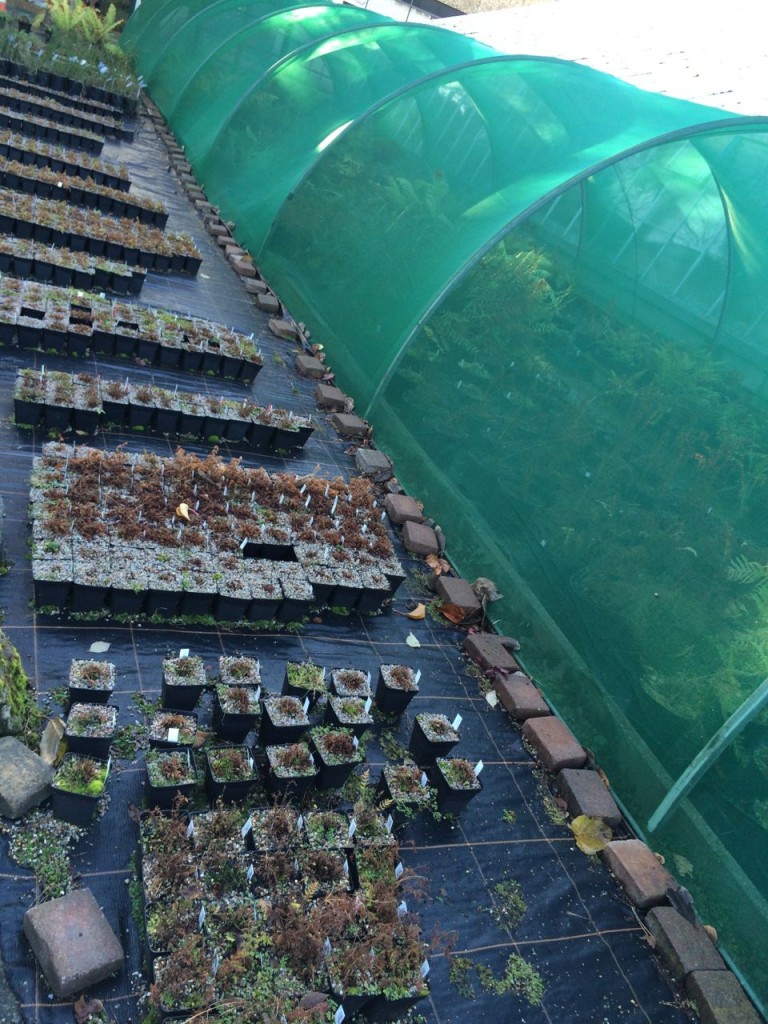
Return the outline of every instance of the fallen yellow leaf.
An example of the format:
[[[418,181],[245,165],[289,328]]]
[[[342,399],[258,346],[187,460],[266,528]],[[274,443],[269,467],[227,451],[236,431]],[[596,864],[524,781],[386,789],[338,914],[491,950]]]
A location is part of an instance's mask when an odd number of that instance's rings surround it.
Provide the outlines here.
[[[189,508],[187,503],[180,503],[177,507],[175,511],[176,515],[187,520],[190,521]]]
[[[415,608],[408,612],[406,617],[412,620],[420,620],[426,618],[426,606],[422,603],[418,603]]]
[[[612,830],[602,818],[597,818],[584,815],[579,815],[570,822],[570,827],[575,837],[578,848],[586,854],[591,855],[600,852],[612,840]]]

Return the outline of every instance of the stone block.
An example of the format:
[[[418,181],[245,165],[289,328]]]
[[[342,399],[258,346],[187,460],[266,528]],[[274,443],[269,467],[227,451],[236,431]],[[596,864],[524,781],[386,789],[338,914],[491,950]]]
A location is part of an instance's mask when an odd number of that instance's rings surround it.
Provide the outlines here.
[[[259,278],[255,278],[251,279],[246,279],[244,282],[246,292],[252,295],[264,294],[268,292],[268,286],[265,281]]]
[[[15,737],[7,736],[0,739],[0,814],[8,818],[17,819],[50,796],[50,785],[54,769]]]
[[[565,800],[570,814],[574,817],[584,815],[595,818],[601,818],[612,827],[618,826],[622,820],[622,814],[598,772],[587,769],[564,768],[559,774],[557,780],[558,789]]]
[[[57,997],[67,997],[86,990],[94,984],[120,971],[124,962],[123,948],[89,889],[79,889],[71,892],[63,897],[36,905],[26,912],[23,923],[24,932],[50,987]]]
[[[498,635],[491,633],[478,633],[467,637],[464,642],[464,650],[472,660],[485,670],[498,669],[504,672],[514,672],[519,670],[520,666],[504,645]]]
[[[664,958],[674,978],[682,982],[692,971],[724,971],[727,967],[712,941],[705,931],[688,920],[672,907],[666,906],[653,907],[647,914],[644,923],[655,939],[656,949]]]
[[[276,296],[269,292],[257,295],[256,302],[256,306],[264,312],[271,314],[275,314],[280,312],[280,303]]]
[[[206,218],[206,225],[209,232],[214,238],[222,237],[231,238],[229,231],[222,221],[217,217],[213,218]]]
[[[295,367],[300,376],[309,378],[318,379],[322,378],[326,374],[326,369],[323,363],[315,357],[301,352],[296,358]]]
[[[230,262],[233,268],[241,278],[256,278],[256,271],[254,266],[250,259],[246,258],[230,258]]]
[[[237,243],[228,231],[224,234],[215,236],[216,245],[220,246],[225,252],[228,246],[236,245]]]
[[[350,408],[350,399],[338,388],[332,385],[320,383],[315,387],[315,399],[319,408],[326,411],[343,412]]]
[[[363,438],[367,437],[370,431],[369,425],[362,419],[355,414],[341,413],[336,413],[330,416],[330,423],[338,433],[344,436],[358,438]]]
[[[699,1014],[701,1024],[760,1024],[762,1018],[757,1012],[735,976],[729,971],[694,971],[686,978],[686,990],[695,1003]]]
[[[390,520],[397,525],[402,525],[407,522],[424,523],[424,516],[421,508],[414,498],[405,494],[390,494],[385,497],[384,506]]]
[[[246,251],[240,246],[234,243],[225,247],[225,254],[230,262],[235,258],[239,258],[246,257],[247,255]]]
[[[502,706],[512,717],[519,721],[525,721],[530,718],[547,716],[551,714],[550,709],[539,690],[533,683],[528,676],[521,672],[514,672],[507,675],[498,674],[494,677],[493,686]]]
[[[434,529],[426,524],[408,521],[403,525],[402,538],[405,548],[412,553],[424,556],[431,554],[438,554],[439,548]]]
[[[563,721],[555,716],[528,719],[524,724],[522,730],[523,738],[527,741],[543,764],[550,771],[557,772],[564,768],[582,767],[586,761],[586,752]]]
[[[442,575],[435,579],[434,588],[439,598],[448,604],[457,606],[463,610],[466,618],[471,618],[480,614],[482,610],[482,606],[469,582],[461,578]]]
[[[299,337],[298,329],[295,323],[285,319],[271,318],[268,322],[268,328],[272,334],[284,340],[293,341],[298,341]]]
[[[636,838],[628,840],[615,840],[607,845],[603,851],[602,856],[633,904],[641,909],[646,909],[666,902],[667,890],[675,888],[674,880],[647,845]]]
[[[357,470],[364,476],[371,478],[377,482],[384,482],[390,479],[393,474],[391,461],[384,453],[376,449],[368,448],[359,448],[355,454],[355,462]]]

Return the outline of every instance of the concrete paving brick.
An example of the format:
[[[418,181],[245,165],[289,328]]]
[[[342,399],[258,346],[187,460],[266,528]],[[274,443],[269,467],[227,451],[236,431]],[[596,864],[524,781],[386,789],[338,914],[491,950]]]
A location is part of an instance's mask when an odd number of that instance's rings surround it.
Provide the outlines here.
[[[402,536],[403,544],[407,550],[415,554],[425,556],[431,554],[438,554],[439,548],[435,532],[431,527],[423,523],[408,521],[403,525]]]
[[[407,522],[423,523],[424,517],[422,509],[413,497],[405,494],[388,494],[384,500],[384,506],[390,520],[397,525],[402,525]]]
[[[718,971],[694,971],[686,978],[686,990],[697,1006],[701,1024],[761,1024],[761,1019],[736,977],[729,971]]]
[[[346,411],[349,407],[350,399],[338,388],[332,385],[320,383],[315,387],[315,399],[318,406],[321,410],[340,412]]]
[[[244,282],[246,292],[253,295],[265,294],[269,290],[266,282],[258,278],[246,279]]]
[[[272,334],[284,340],[294,341],[298,341],[299,337],[298,327],[295,323],[289,320],[276,318],[270,318],[268,322],[268,328]]]
[[[549,716],[551,711],[538,688],[532,682],[528,676],[521,672],[514,672],[507,675],[499,674],[494,677],[493,686],[501,704],[512,717],[519,721],[525,721],[530,718]]]
[[[317,379],[323,377],[326,372],[326,368],[322,362],[316,358],[305,353],[300,353],[296,358],[295,367],[300,376]]]
[[[582,767],[586,761],[586,752],[570,730],[561,719],[552,716],[528,719],[523,725],[522,734],[546,768],[555,773],[564,768],[575,768]]]
[[[341,413],[335,413],[330,416],[330,422],[334,429],[340,434],[347,437],[362,438],[368,436],[371,427],[366,422],[355,414]]]
[[[234,258],[230,257],[230,262],[233,268],[241,278],[255,278],[257,273],[251,259],[236,257]]]
[[[0,814],[11,819],[20,818],[28,811],[50,796],[50,784],[54,769],[16,738],[8,736],[0,739]]]
[[[279,301],[275,295],[268,292],[257,295],[256,304],[262,311],[272,314],[279,313],[280,311],[280,305]]]
[[[463,647],[468,656],[485,670],[496,669],[507,672],[513,672],[518,671],[520,667],[517,661],[509,652],[498,635],[491,633],[479,633],[468,636],[465,640]]]
[[[89,889],[79,889],[71,892],[63,897],[36,905],[26,912],[23,923],[24,932],[50,986],[56,996],[64,997],[85,991],[92,985],[120,971],[124,962],[124,953],[120,943]]]
[[[585,815],[595,818],[601,818],[612,827],[619,825],[624,817],[599,774],[595,770],[566,768],[560,771],[557,780],[558,789],[565,800],[569,812],[572,816]]]
[[[357,470],[364,476],[371,478],[378,482],[384,482],[392,478],[393,472],[392,464],[389,458],[382,452],[376,449],[366,448],[359,448],[355,454],[355,462]]]
[[[634,905],[641,909],[646,909],[665,902],[667,891],[676,887],[672,877],[645,843],[636,839],[615,840],[607,845],[602,853],[603,858]]]
[[[435,590],[439,598],[447,603],[460,607],[464,612],[467,619],[479,614],[482,610],[482,606],[471,585],[468,581],[462,578],[440,575],[435,581]]]
[[[664,958],[674,978],[682,982],[692,971],[722,971],[727,969],[725,963],[707,933],[689,921],[671,906],[659,906],[651,909],[646,915],[644,923],[656,941],[656,949]]]

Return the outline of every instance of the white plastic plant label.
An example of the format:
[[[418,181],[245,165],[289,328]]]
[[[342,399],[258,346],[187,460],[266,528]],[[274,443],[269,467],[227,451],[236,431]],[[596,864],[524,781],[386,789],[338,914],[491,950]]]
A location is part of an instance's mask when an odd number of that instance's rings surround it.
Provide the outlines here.
[[[194,835],[194,820],[190,819],[186,832],[187,837],[190,838]]]
[[[306,697],[303,704],[303,708],[305,715],[308,711],[310,702],[309,697]]]
[[[366,699],[365,706],[364,704],[366,714],[370,713],[370,712],[372,705],[372,699],[373,698],[369,697]]]
[[[185,658],[189,657],[190,651],[190,649],[186,648],[182,649],[180,649],[179,654],[179,658]]]
[[[397,913],[399,917],[404,916],[408,911],[407,904],[404,899],[397,907]]]
[[[301,831],[304,825],[304,820],[303,815],[299,815],[296,824],[297,831]]]
[[[458,731],[463,719],[461,715],[457,714],[452,723],[452,727],[454,731]]]
[[[248,882],[252,881],[255,871],[253,864],[250,864],[246,872],[246,877]]]
[[[350,822],[348,832],[348,837],[351,839],[355,834],[357,828],[357,824],[354,818]]]
[[[324,941],[323,946],[326,955],[330,955],[332,951],[332,946],[329,938],[327,936]]]
[[[261,687],[259,684],[256,689],[255,696],[257,701],[260,700],[261,696]],[[258,667],[257,670],[258,672]]]
[[[168,742],[178,743],[179,739],[179,727],[172,727],[167,730],[167,738]]]
[[[334,1018],[334,1024],[341,1024],[345,1020],[346,1016],[343,1005],[339,1005],[335,1013]]]
[[[357,736],[353,736],[353,744],[356,751],[359,747],[359,740]]]
[[[198,918],[198,925],[199,929],[202,929],[206,918],[206,913],[205,906],[202,906],[199,913]]]
[[[422,788],[426,788],[428,781],[427,776],[425,772],[422,772],[422,773],[420,777],[420,784]]]
[[[395,876],[398,879],[403,875],[404,869],[402,862],[398,862],[394,870]]]
[[[220,964],[220,958],[218,952],[215,952],[212,961],[212,973],[213,977],[216,977]]]
[[[251,830],[253,826],[253,822],[250,815],[244,824],[241,829],[241,835],[244,839]]]
[[[420,974],[425,980],[428,975],[430,970],[430,966],[427,960],[425,959],[422,964],[420,968]]]
[[[479,776],[484,767],[484,764],[482,760],[479,760],[475,766],[474,771],[476,776]]]
[[[387,818],[385,824],[386,830],[391,833],[394,823],[391,813]]]

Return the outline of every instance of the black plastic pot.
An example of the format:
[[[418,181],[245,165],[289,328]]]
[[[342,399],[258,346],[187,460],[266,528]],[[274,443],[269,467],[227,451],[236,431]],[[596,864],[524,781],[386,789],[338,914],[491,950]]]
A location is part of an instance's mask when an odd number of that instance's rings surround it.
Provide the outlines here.
[[[317,770],[313,774],[286,776],[277,774],[268,762],[266,783],[268,791],[278,802],[289,800],[300,802],[316,780]]]
[[[157,807],[164,810],[173,810],[176,801],[180,795],[187,796],[191,795],[196,785],[196,780],[165,785],[153,785],[150,781],[148,770],[147,773],[145,791],[146,802],[149,807]],[[188,748],[177,751],[181,757],[185,758],[191,769],[191,760]]]
[[[259,713],[239,713],[225,712],[222,708],[217,694],[215,693],[213,711],[213,728],[219,738],[236,743],[242,743],[250,731],[254,729],[260,717]],[[248,689],[256,689],[254,686]]]
[[[138,615],[143,613],[146,595],[144,590],[140,590],[113,588],[111,591],[110,601],[112,613],[116,615],[120,614],[127,615]]]
[[[380,711],[386,714],[402,714],[418,691],[418,687],[411,690],[405,690],[394,687],[388,685],[380,670],[375,695],[375,702]]]
[[[355,735],[359,738],[373,725],[373,719],[369,715],[369,720],[365,721],[349,721],[338,716],[337,709],[341,700],[352,699],[357,698],[343,698],[331,697],[328,701],[325,712],[324,723],[327,724],[351,729]]]
[[[164,677],[161,686],[161,699],[162,707],[190,711],[195,708],[205,688],[203,684],[171,684]]]
[[[111,745],[114,739],[114,732],[107,736],[79,736],[65,731],[67,746],[70,752],[100,760],[108,760]]]
[[[311,741],[311,746],[318,768],[318,774],[316,780],[316,786],[320,789],[338,789],[344,785],[356,766],[361,761],[359,757],[352,761],[332,764],[325,761],[321,748]]]
[[[421,765],[433,764],[438,757],[445,757],[459,741],[458,736],[439,740],[433,740],[428,737],[417,717],[414,722],[408,748],[416,764]]]
[[[274,722],[271,716],[271,704],[269,699],[264,702],[262,709],[262,713],[259,731],[259,737],[263,746],[274,745],[296,742],[309,727],[309,722],[305,715],[293,722],[284,724]]]
[[[14,419],[17,424],[33,427],[37,427],[41,422],[43,410],[43,405],[39,402],[17,398],[14,398]]]
[[[476,776],[477,786],[474,788],[460,788],[451,786],[442,771],[439,759],[430,773],[430,779],[436,790],[438,811],[445,814],[459,815],[470,801],[482,791],[482,781]]]

